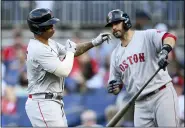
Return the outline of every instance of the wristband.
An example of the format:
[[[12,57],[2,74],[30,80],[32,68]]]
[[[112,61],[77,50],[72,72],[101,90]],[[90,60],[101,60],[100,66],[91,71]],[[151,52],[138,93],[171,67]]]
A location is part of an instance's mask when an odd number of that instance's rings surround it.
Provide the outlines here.
[[[164,44],[162,48],[162,50],[165,50],[169,53],[172,49],[172,47],[168,44]]]

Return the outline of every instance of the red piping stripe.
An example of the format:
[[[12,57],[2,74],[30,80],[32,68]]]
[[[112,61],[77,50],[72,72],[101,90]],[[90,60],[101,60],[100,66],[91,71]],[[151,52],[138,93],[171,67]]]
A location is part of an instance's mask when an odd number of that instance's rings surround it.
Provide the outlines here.
[[[47,124],[42,113],[39,102],[38,101],[38,106],[42,117],[44,122],[45,123],[47,128],[48,128]]]

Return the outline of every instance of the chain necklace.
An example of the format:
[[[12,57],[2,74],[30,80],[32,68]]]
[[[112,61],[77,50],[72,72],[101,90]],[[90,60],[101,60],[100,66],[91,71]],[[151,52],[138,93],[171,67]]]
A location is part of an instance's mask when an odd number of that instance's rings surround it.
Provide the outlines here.
[[[59,55],[49,44],[48,42],[48,46],[50,47],[52,53],[52,50],[57,56],[58,58],[59,56]],[[35,38],[33,38],[33,39],[38,41],[43,44],[41,41]]]

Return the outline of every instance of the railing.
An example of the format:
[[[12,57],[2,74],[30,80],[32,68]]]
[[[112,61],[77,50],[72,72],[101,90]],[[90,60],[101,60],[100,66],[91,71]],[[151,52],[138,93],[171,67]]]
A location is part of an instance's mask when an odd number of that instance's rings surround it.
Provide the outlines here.
[[[138,9],[143,10],[149,14],[149,15],[152,19],[153,23],[158,22],[163,22],[171,26],[175,26],[178,28],[182,28],[184,25],[184,1],[55,1],[54,0],[52,9],[55,16],[59,18],[61,21],[59,25],[64,25],[62,26],[69,25],[75,27],[79,27],[82,25],[92,26],[97,25],[104,25],[106,21],[105,22],[106,18],[108,12],[113,9],[120,9],[128,13],[128,14],[132,20],[132,23],[135,23],[136,15],[136,13]],[[28,14],[32,9],[36,7],[36,3],[32,1],[2,1],[2,7],[1,5],[2,15],[2,27],[17,24],[22,25],[26,25],[26,19]]]

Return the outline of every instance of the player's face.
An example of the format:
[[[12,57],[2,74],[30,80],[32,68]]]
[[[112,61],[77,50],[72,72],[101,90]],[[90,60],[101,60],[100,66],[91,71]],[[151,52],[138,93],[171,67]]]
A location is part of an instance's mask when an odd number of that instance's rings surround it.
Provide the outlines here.
[[[49,25],[51,26],[47,26],[45,29],[47,30],[44,32],[44,35],[48,37],[48,38],[52,37],[55,32],[54,25]]]
[[[112,25],[112,34],[117,38],[121,38],[122,37],[123,29],[123,22],[121,21],[117,21],[119,22],[114,22]]]

